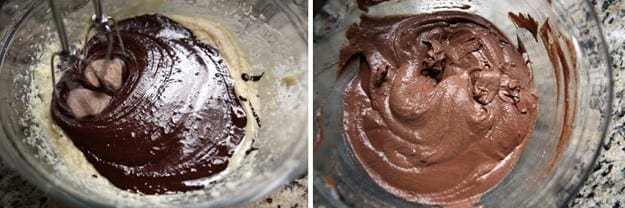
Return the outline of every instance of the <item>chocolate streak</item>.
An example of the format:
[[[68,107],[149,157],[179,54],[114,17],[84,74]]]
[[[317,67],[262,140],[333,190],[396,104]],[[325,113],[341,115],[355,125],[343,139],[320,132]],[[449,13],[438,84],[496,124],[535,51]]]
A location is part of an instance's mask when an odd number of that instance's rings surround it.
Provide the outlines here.
[[[97,170],[113,184],[122,189],[148,194],[177,192],[198,189],[209,183],[206,179],[226,169],[229,159],[244,135],[247,119],[234,91],[232,78],[219,52],[214,48],[198,41],[188,29],[166,17],[157,14],[139,16],[119,21],[116,26],[120,31],[125,47],[125,53],[114,43],[113,56],[124,60],[126,69],[123,75],[123,84],[118,91],[90,85],[83,74],[85,63],[76,62],[72,69],[66,72],[57,85],[51,108],[53,118]],[[68,93],[75,88],[85,88],[93,91],[106,93],[113,98],[100,114],[83,118],[75,118],[66,102]],[[107,45],[105,34],[98,34],[86,44],[89,60],[101,59],[105,56]]]
[[[573,44],[569,39],[564,37],[556,30],[552,30],[548,20],[545,20],[541,26],[539,32],[540,39],[544,45],[554,70],[556,83],[556,101],[558,104],[562,103],[563,109],[563,121],[560,136],[555,151],[554,158],[550,160],[549,164],[543,171],[542,177],[548,176],[555,166],[567,146],[572,130],[574,120],[577,113],[576,103],[577,97],[576,93],[571,93],[568,86],[575,86],[574,82],[578,79],[576,71],[576,53]],[[565,49],[568,49],[568,54],[565,54]],[[562,42],[566,43],[563,46]]]
[[[383,2],[388,1],[389,0],[357,0],[358,5],[359,9],[360,9],[364,11],[368,11],[368,8],[372,6],[374,6]]]
[[[536,38],[537,40],[538,24],[529,14],[518,13],[516,15],[515,13],[509,12],[508,15],[509,17],[516,26],[520,28],[524,28],[531,32],[535,40]]]
[[[376,5],[384,2],[389,0],[357,0],[358,5],[359,9],[364,11],[367,12],[369,8]],[[443,7],[440,8],[454,8],[466,10],[471,8],[471,5],[465,4],[461,4],[463,5],[451,5]]]
[[[344,90],[343,111],[343,129],[353,154],[369,175],[376,183],[391,193],[411,201],[429,204],[449,204],[476,198],[500,182],[515,164],[533,129],[536,121],[538,100],[530,72],[524,60],[511,43],[495,26],[479,16],[460,12],[440,12],[413,16],[376,18],[363,16],[360,24],[352,26],[347,33],[347,42],[340,52],[340,67],[343,71],[352,59],[362,56],[359,73]]]
[[[325,4],[326,4],[327,0],[313,0],[313,15],[316,15],[322,8]]]

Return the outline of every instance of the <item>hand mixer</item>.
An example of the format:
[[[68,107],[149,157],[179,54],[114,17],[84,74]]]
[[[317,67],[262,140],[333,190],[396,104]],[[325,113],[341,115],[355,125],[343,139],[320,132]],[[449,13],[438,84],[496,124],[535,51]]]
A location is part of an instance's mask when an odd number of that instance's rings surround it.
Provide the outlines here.
[[[64,23],[56,7],[54,0],[49,0],[48,2],[51,9],[53,18],[61,44],[61,51],[55,52],[51,58],[51,75],[53,87],[52,89],[55,89],[56,80],[55,75],[56,67],[61,72],[69,68],[70,63],[77,61],[87,62],[86,57],[87,49],[82,50],[81,54],[75,45],[70,45],[68,41]],[[111,26],[116,24],[114,18],[103,13],[103,12],[100,0],[92,0],[94,8],[94,14],[91,19],[91,23],[87,31],[84,44],[86,44],[91,32],[95,29],[98,32],[102,32],[107,34],[107,39],[108,45],[105,58],[104,66],[106,67],[111,56],[113,44],[113,37],[111,32],[115,30],[122,53],[125,53],[124,45],[118,29]],[[61,62],[56,66],[54,60],[58,57]]]

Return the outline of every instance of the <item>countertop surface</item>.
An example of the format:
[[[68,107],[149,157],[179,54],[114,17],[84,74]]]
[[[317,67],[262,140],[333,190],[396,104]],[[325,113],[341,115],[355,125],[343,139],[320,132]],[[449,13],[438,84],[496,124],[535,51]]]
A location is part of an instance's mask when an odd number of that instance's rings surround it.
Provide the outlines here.
[[[592,2],[603,27],[604,36],[608,43],[610,55],[612,59],[612,67],[614,79],[614,95],[612,119],[606,139],[594,170],[574,200],[570,203],[570,207],[625,207],[625,102],[624,98],[625,94],[625,48],[625,0],[598,0]],[[58,207],[58,203],[39,191],[13,171],[0,162],[0,207]],[[257,203],[253,206],[274,207],[306,207],[307,183],[307,177],[303,177],[288,184],[271,195]]]
[[[576,197],[570,204],[571,207],[625,207],[625,98],[625,0],[594,0],[592,2],[598,17],[602,24],[603,33],[608,45],[612,63],[612,71],[614,79],[613,97],[611,121],[601,152],[596,165],[592,173]]]

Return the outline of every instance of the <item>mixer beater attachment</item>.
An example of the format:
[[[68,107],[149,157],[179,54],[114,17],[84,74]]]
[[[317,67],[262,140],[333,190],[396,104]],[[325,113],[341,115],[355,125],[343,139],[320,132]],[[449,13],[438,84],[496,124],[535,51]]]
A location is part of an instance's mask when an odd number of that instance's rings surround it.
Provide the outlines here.
[[[76,46],[69,44],[63,20],[56,7],[54,0],[49,0],[48,2],[51,9],[53,18],[61,44],[61,51],[55,52],[51,58],[51,76],[54,90],[56,82],[55,74],[55,70],[58,66],[59,72],[64,71],[69,68],[71,63],[78,61],[87,62],[86,57],[88,51],[85,48],[80,54]],[[114,18],[103,13],[100,0],[92,0],[95,13],[91,19],[91,23],[87,31],[84,44],[86,44],[91,32],[95,29],[96,33],[102,33],[107,34],[107,42],[108,44],[104,63],[104,67],[107,67],[112,54],[113,42],[114,42],[112,32],[115,31],[122,53],[125,53],[125,49],[119,30],[111,26],[116,24]],[[61,61],[57,67],[54,61],[57,56]]]
[[[103,33],[107,34],[107,40],[108,46],[105,61],[109,60],[112,52],[113,39],[112,34],[113,30],[115,30],[115,33],[119,41],[119,46],[121,49],[122,53],[125,53],[124,45],[119,31],[117,28],[113,29],[110,25],[116,25],[115,19],[103,13],[101,4],[99,0],[93,0],[94,9],[95,13],[91,19],[91,24],[86,34],[85,41],[85,45],[90,36],[90,32],[94,29],[96,30],[96,33]],[[86,55],[88,51],[84,50],[82,55]]]

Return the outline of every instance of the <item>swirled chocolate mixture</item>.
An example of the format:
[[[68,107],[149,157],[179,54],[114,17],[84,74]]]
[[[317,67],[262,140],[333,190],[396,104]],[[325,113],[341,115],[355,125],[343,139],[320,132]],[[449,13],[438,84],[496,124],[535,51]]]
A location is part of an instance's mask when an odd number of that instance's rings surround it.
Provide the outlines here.
[[[500,182],[515,164],[533,129],[536,121],[538,97],[534,88],[532,76],[523,57],[496,27],[479,16],[458,12],[440,12],[412,16],[375,18],[363,16],[360,24],[351,26],[347,33],[347,42],[340,51],[340,68],[344,71],[351,60],[361,56],[359,72],[344,90],[343,114],[343,128],[354,155],[372,179],[387,191],[411,201],[429,204],[447,204],[474,199]]]
[[[233,80],[224,61],[216,49],[196,40],[192,32],[169,18],[157,14],[139,16],[119,21],[116,26],[119,30],[125,47],[125,52],[114,43],[112,60],[104,61],[107,48],[106,32],[98,34],[86,43],[88,65],[83,62],[76,62],[71,70],[67,71],[56,86],[51,108],[53,118],[97,170],[113,184],[121,189],[150,194],[176,192],[198,189],[207,184],[199,182],[226,169],[230,157],[242,139],[247,121],[246,114],[234,93]]]

